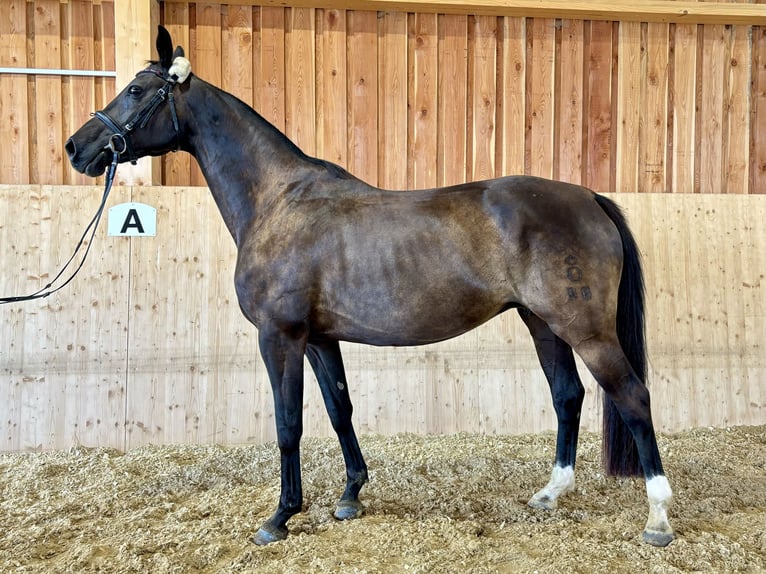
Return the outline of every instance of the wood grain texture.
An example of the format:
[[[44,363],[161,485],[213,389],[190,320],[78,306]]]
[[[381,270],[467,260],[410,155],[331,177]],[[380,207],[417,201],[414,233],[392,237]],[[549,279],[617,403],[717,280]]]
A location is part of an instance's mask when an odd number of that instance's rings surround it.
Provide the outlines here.
[[[36,153],[30,157],[32,164],[32,183],[47,182],[53,184],[63,184],[63,153],[62,78],[58,76],[43,76],[36,79],[34,97],[36,129]],[[61,69],[61,20],[58,0],[39,0],[35,3],[33,36],[34,48],[34,63],[35,67]]]
[[[0,156],[0,181],[7,183],[30,183],[30,136],[28,128],[30,124],[27,79],[22,75],[0,74],[0,138],[4,145],[3,152]],[[0,3],[0,65],[10,67],[28,67],[26,39],[27,33],[26,4],[24,0],[12,0]]]
[[[700,75],[703,89],[699,91],[699,112],[697,120],[699,159],[699,192],[704,193],[715,193],[723,190],[724,121],[724,96],[726,92],[725,79],[726,41],[727,29],[720,24],[704,28],[701,46],[702,59],[700,69]]]
[[[155,52],[156,26],[159,22],[159,5],[151,0],[122,0],[114,3],[114,46],[116,78],[115,88],[117,93],[128,85],[138,71],[146,67],[146,62],[157,57]],[[159,159],[146,157],[139,160],[137,165],[123,164],[117,172],[116,182],[122,185],[150,185],[159,181],[161,170],[161,163]]]
[[[742,2],[732,6],[717,2],[698,3],[687,0],[679,0],[671,3],[664,0],[586,0],[577,1],[561,0],[446,0],[321,0],[290,0],[290,6],[340,9],[436,13],[547,18],[557,18],[561,17],[588,20],[655,22],[676,22],[698,24],[750,24],[761,25],[766,23],[766,15],[757,7]],[[228,4],[285,6],[284,0],[227,0]],[[187,0],[167,0],[173,2]]]
[[[63,67],[80,70],[95,70],[94,14],[90,0],[71,0],[69,4],[69,10],[65,12],[68,35],[62,59]],[[66,113],[63,118],[63,134],[71,134],[89,119],[91,114],[95,109],[95,83],[93,78],[75,76],[63,79],[63,109]],[[76,172],[66,160],[64,164],[64,182],[68,184],[79,184],[84,185],[92,183],[92,178]]]
[[[437,125],[438,49],[437,18],[436,14],[415,14],[408,17],[408,105],[410,112],[408,116],[408,187],[412,189],[433,187],[437,185],[436,164],[433,159],[437,157]]]
[[[384,13],[380,16],[379,27],[379,42],[378,55],[379,85],[383,88],[380,94],[378,122],[379,135],[378,168],[380,186],[391,189],[407,189],[407,182],[407,88],[408,84],[407,71],[407,16],[402,13]]]
[[[306,8],[294,8],[289,11],[286,35],[286,65],[291,74],[286,86],[285,121],[285,132],[305,153],[316,155],[316,111],[315,107],[316,89],[315,49],[316,27],[315,10]]]
[[[183,47],[187,56],[191,56],[189,13],[189,4],[174,4],[166,5],[163,15],[163,24],[168,30],[175,43]],[[172,182],[176,185],[191,185],[191,166],[194,162],[189,154],[183,153],[174,153],[163,156],[162,160],[162,174],[164,182]],[[196,73],[195,64],[193,64],[193,69]]]
[[[317,156],[346,168],[348,160],[347,101],[347,73],[346,26],[347,16],[345,10],[329,10],[318,11],[317,44],[317,127],[319,136],[317,142]]]
[[[378,54],[378,43],[377,34],[378,26],[377,13],[356,11],[348,14],[348,39],[347,43],[348,79],[348,106],[349,110],[348,129],[348,167],[351,172],[372,185],[378,185],[378,162],[377,158],[378,140],[378,100],[379,90],[377,70]]]
[[[526,21],[522,18],[501,18],[499,26],[499,39],[500,45],[498,66],[497,97],[497,131],[495,167],[498,174],[507,175],[524,173],[526,118]]]
[[[624,192],[639,192],[638,176],[639,158],[639,132],[641,125],[641,91],[644,84],[642,71],[641,58],[645,48],[641,42],[642,23],[621,22],[619,28],[618,90],[619,114],[616,125],[616,139],[617,167],[615,191]]]
[[[672,191],[689,193],[695,191],[695,176],[699,159],[697,155],[696,90],[698,69],[697,50],[698,37],[697,26],[687,25],[676,25],[673,38],[673,55],[671,80],[673,88],[671,92],[671,110],[673,119],[672,134],[673,147],[672,154]]]
[[[61,66],[80,60],[100,69],[120,68],[120,82],[131,77],[153,53],[153,22],[161,19],[190,54],[205,42],[198,62],[192,58],[195,73],[240,95],[309,153],[338,161],[366,180],[401,189],[514,173],[542,175],[611,191],[638,191],[763,193],[766,138],[762,125],[764,27],[595,21],[484,16],[426,12],[401,13],[186,2],[168,2],[160,6],[147,0],[121,2],[74,0],[60,6]],[[3,132],[13,144],[0,161],[0,182],[44,181],[85,182],[45,141],[57,145],[87,113],[104,105],[114,94],[115,80],[60,77],[59,108],[47,113],[38,111],[37,76],[2,75]],[[168,185],[205,184],[189,156],[181,152],[162,159],[161,179]],[[31,32],[20,41],[7,34],[0,53],[6,60],[33,62],[35,51]],[[20,30],[34,30],[35,4],[28,1],[7,20]],[[122,165],[117,177],[138,183],[153,181]],[[343,14],[332,40],[324,14]],[[147,52],[137,60],[125,57],[138,39]],[[126,25],[129,18],[140,18],[142,26]],[[325,75],[328,64],[339,76]],[[17,1],[2,4],[7,13]],[[638,58],[635,36],[640,29]],[[718,29],[720,42],[710,41]]]
[[[466,143],[468,82],[468,17],[463,15],[440,15],[438,22],[438,48],[437,129],[436,133],[437,141],[437,185],[443,186],[461,183],[466,179],[467,152]]]
[[[469,52],[469,107],[468,111],[471,151],[469,156],[471,168],[467,175],[468,180],[481,180],[495,177],[496,116],[497,108],[496,76],[497,62],[497,18],[490,16],[477,16],[469,20],[469,37],[472,48]]]
[[[83,273],[64,291],[42,301],[2,309],[0,334],[7,343],[0,368],[0,420],[4,424],[0,450],[66,448],[74,444],[126,448],[152,443],[242,443],[271,441],[275,438],[271,389],[257,350],[256,331],[240,314],[231,279],[237,254],[208,191],[202,187],[116,187],[109,205],[131,199],[151,204],[158,209],[158,237],[108,238],[100,231]],[[756,424],[766,416],[762,383],[766,373],[762,350],[766,334],[763,260],[766,247],[760,224],[766,216],[766,197],[754,194],[612,194],[625,210],[644,255],[647,290],[647,328],[654,421],[663,433],[696,426]],[[527,331],[513,310],[459,338],[432,346],[392,349],[343,344],[357,427],[361,433],[434,432],[512,433],[550,430],[556,427],[549,392]],[[17,273],[0,275],[0,293],[30,292],[44,283],[70,249],[101,190],[96,187],[71,187],[0,185],[0,202],[13,210],[0,224],[0,238]],[[307,367],[304,416],[306,435],[332,436],[313,375]],[[582,428],[597,431],[601,420],[594,379],[581,370],[587,393]]]
[[[751,68],[753,75],[751,83],[751,112],[749,184],[749,192],[766,194],[766,130],[757,128],[766,124],[766,24],[752,29],[752,61]],[[765,4],[766,0],[759,0],[759,4]]]
[[[668,76],[668,40],[669,28],[667,24],[649,23],[646,27],[642,53],[644,60],[642,64],[645,81],[643,85],[640,115],[642,119],[638,132],[641,157],[638,164],[643,167],[638,175],[638,190],[644,192],[666,192],[667,170],[667,126]],[[625,106],[625,101],[619,103]]]
[[[584,138],[583,139],[584,87],[585,63],[583,58],[584,50],[584,22],[577,20],[566,20],[562,22],[561,43],[559,52],[560,62],[558,68],[560,72],[559,86],[556,92],[559,101],[558,108],[559,112],[557,156],[558,160],[558,173],[555,174],[558,179],[576,184],[583,184]],[[630,73],[627,67],[626,76]],[[629,64],[630,59],[626,58]]]
[[[526,83],[527,89],[526,122],[528,127],[526,141],[525,173],[548,178],[553,177],[553,161],[554,157],[553,138],[555,77],[554,73],[555,65],[555,20],[535,18],[527,21],[527,68]]]
[[[584,114],[584,137],[587,137],[584,184],[595,191],[606,192],[610,191],[612,136],[612,23],[592,21],[585,26],[584,58],[586,58],[587,96],[586,112]]]

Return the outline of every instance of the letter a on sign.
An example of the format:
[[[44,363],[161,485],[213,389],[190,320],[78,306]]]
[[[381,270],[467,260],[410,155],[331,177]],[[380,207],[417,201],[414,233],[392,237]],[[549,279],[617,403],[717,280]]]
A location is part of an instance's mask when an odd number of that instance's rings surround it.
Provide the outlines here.
[[[156,236],[156,209],[146,204],[132,202],[116,205],[109,209],[108,222],[108,236]]]

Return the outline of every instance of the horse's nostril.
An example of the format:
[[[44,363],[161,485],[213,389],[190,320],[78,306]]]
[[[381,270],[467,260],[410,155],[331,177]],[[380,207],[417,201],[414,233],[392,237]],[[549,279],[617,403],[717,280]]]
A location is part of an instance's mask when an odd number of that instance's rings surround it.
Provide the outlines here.
[[[72,138],[70,138],[66,141],[65,145],[65,149],[67,153],[70,160],[76,155],[76,146]]]

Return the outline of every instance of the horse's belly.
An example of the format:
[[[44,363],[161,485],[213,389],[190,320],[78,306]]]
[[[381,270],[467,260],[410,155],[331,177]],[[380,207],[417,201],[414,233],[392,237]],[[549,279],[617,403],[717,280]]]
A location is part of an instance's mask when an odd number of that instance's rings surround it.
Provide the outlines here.
[[[336,301],[334,308],[325,310],[322,331],[333,338],[353,342],[383,346],[406,346],[428,344],[456,337],[484,323],[513,304],[497,292],[473,288],[451,289],[449,285],[442,288],[437,287],[421,290],[396,290],[385,293],[382,289],[362,297],[360,293],[354,301]]]

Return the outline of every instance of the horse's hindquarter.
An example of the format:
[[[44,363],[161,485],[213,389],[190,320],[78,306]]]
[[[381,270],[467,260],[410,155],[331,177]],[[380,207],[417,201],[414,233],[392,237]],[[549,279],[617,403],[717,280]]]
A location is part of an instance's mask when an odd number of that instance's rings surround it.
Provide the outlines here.
[[[453,337],[479,325],[509,306],[525,305],[548,273],[562,273],[566,250],[576,233],[562,229],[562,220],[573,221],[565,213],[568,208],[556,194],[532,197],[540,191],[523,184],[526,178],[505,178],[439,190],[412,192],[389,192],[364,188],[324,193],[290,202],[272,223],[259,229],[257,259],[270,261],[258,264],[257,315],[290,322],[307,320],[311,335],[381,345],[409,345],[429,343]],[[561,264],[550,264],[550,250],[560,250]],[[546,218],[555,221],[553,228],[542,222]],[[580,253],[576,245],[567,252]]]

